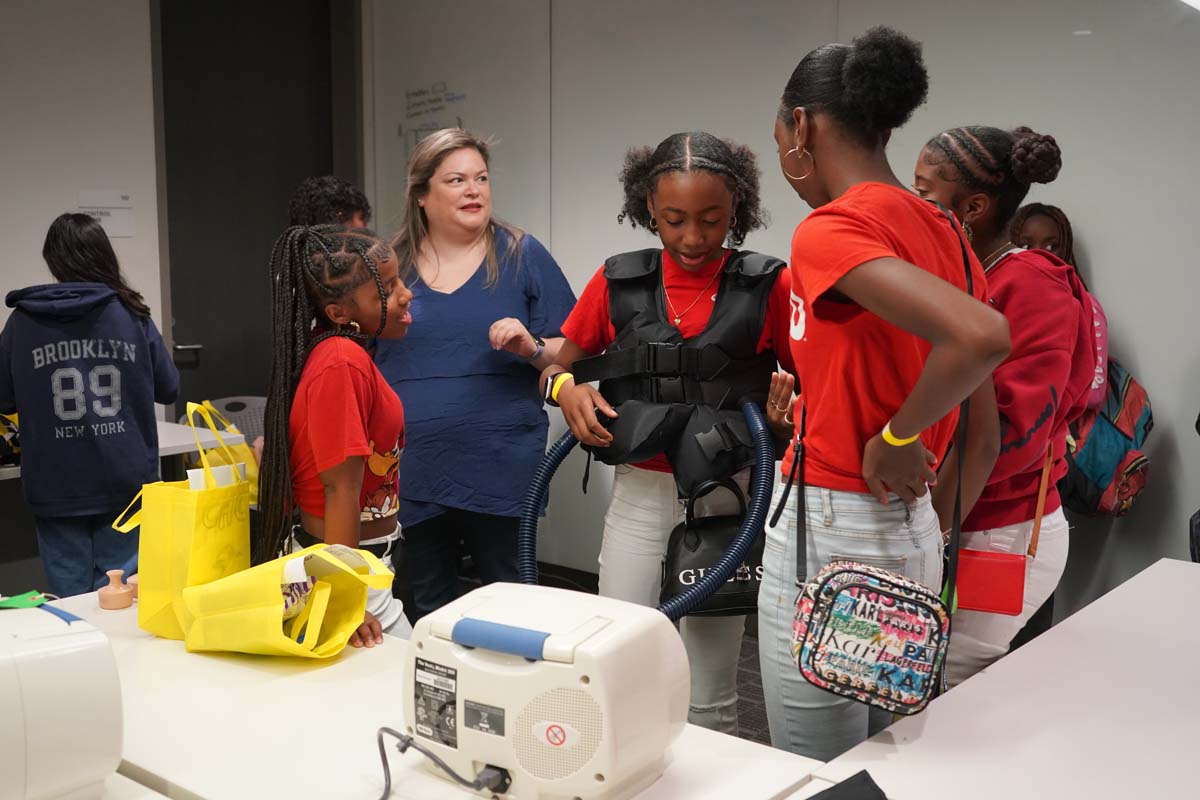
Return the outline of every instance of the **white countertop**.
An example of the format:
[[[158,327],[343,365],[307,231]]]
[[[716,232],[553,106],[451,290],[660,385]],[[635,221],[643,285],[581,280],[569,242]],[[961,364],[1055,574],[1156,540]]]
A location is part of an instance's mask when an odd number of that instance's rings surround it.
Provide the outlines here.
[[[56,603],[106,631],[112,643],[122,683],[125,726],[123,774],[168,795],[223,800],[293,796],[377,799],[384,783],[375,737],[379,726],[402,726],[401,662],[407,652],[408,642],[388,636],[380,647],[358,650],[351,648],[327,662],[227,654],[188,654],[180,642],[157,639],[136,628],[136,608],[113,612],[99,610],[94,593],[66,599]],[[661,780],[640,795],[640,800],[729,800],[777,800],[796,790],[821,763],[689,725],[673,749],[673,761]],[[417,800],[458,800],[474,796],[413,767],[423,757],[414,751],[402,756],[389,747],[393,776],[393,797]]]
[[[836,783],[865,768],[891,800],[1062,800],[1066,798],[1143,798],[1193,800],[1200,795],[1196,774],[1200,695],[1194,685],[1200,658],[1200,564],[1164,559],[937,700],[924,713],[901,721],[816,771],[816,777]]]

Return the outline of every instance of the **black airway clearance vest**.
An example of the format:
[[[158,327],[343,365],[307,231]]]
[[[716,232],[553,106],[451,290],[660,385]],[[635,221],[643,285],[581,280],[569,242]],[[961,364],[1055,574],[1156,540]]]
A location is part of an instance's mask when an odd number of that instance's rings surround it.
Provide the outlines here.
[[[681,494],[688,495],[704,480],[720,480],[752,463],[752,444],[739,409],[743,399],[764,403],[777,362],[774,352],[756,353],[765,321],[769,296],[784,262],[748,251],[732,253],[720,279],[716,303],[705,330],[688,340],[669,321],[662,285],[661,249],[651,249],[616,255],[605,263],[604,274],[608,282],[610,318],[618,335],[603,355],[577,361],[573,367],[576,382],[600,381],[599,391],[620,413],[608,427],[615,440],[608,448],[591,448],[596,457],[609,464],[637,462],[665,452],[673,467]]]

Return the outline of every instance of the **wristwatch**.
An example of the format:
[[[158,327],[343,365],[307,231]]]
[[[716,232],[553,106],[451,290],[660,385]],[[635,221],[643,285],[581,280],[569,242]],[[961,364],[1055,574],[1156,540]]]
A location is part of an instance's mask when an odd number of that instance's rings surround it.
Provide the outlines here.
[[[556,382],[562,375],[566,374],[566,370],[562,370],[550,376],[546,381],[544,392],[544,403],[551,406],[558,407],[559,403],[553,398],[553,390]]]
[[[525,360],[532,362],[544,353],[544,340],[540,337],[527,329],[536,344],[536,349],[534,353]]]

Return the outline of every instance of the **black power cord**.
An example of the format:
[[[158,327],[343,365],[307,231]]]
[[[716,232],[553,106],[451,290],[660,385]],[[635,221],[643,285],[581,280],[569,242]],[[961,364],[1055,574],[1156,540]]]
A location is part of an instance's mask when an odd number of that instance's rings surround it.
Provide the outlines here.
[[[391,776],[384,739],[385,735],[390,735],[397,739],[397,750],[403,754],[411,747],[427,757],[459,785],[474,791],[488,790],[497,793],[505,793],[511,784],[511,778],[507,770],[489,765],[480,771],[474,780],[470,781],[463,777],[436,754],[412,738],[388,727],[381,727],[377,733],[377,742],[385,779],[385,787],[379,800],[387,800],[391,793]]]

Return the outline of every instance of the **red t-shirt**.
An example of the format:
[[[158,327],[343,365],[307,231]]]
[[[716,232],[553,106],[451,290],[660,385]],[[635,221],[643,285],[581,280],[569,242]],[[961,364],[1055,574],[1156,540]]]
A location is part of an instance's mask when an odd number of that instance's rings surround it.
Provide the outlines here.
[[[885,257],[903,259],[964,290],[966,281],[958,232],[936,206],[901,188],[877,183],[855,185],[841,197],[812,212],[797,228],[792,241],[792,307],[791,348],[807,412],[805,483],[823,488],[864,493],[869,490],[862,476],[862,455],[866,442],[881,431],[909,395],[922,370],[932,345],[852,303],[821,299],[841,277],[866,262]],[[924,444],[940,457],[945,454],[958,419],[957,409],[922,433]],[[975,297],[986,300],[986,280],[979,262],[968,247]],[[783,466],[785,473],[791,472],[792,451],[789,447]]]
[[[680,314],[679,332],[686,339],[700,335],[707,326],[714,308],[721,278],[715,274],[723,269],[730,253],[727,249],[720,258],[712,260],[693,272],[683,269],[665,249],[662,254],[662,269],[663,283],[672,308]],[[592,356],[603,352],[617,337],[611,320],[608,287],[602,266],[590,280],[562,328],[563,336]],[[795,371],[788,345],[790,277],[785,270],[778,277],[769,296],[766,318],[757,351],[774,350],[781,365],[791,373]],[[635,466],[655,471],[672,472],[665,455],[661,455]]]
[[[398,465],[404,442],[404,415],[402,403],[361,345],[344,337],[332,337],[318,344],[307,358],[293,401],[289,422],[290,460],[294,498],[303,511],[324,519],[324,488],[318,474],[354,457],[366,458],[360,499],[361,521],[392,517],[398,512]]]

